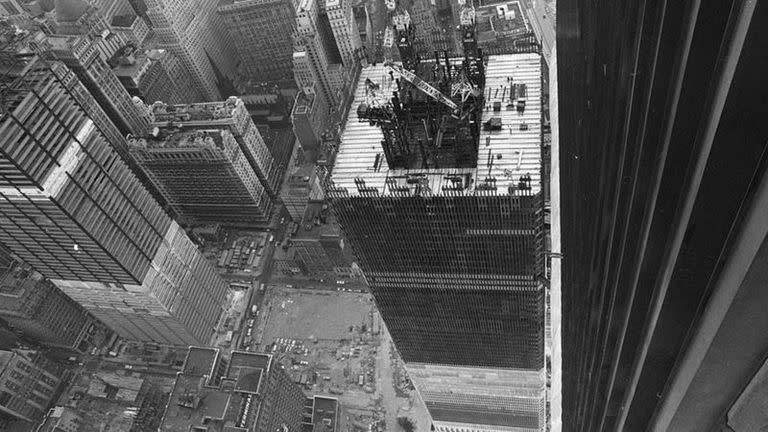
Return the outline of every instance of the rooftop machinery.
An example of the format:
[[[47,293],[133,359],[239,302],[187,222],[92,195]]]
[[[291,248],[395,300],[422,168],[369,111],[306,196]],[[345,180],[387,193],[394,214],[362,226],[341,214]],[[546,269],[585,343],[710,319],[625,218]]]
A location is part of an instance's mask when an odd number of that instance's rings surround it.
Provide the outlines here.
[[[443,58],[435,51],[433,60],[423,60],[413,49],[414,32],[408,12],[392,0],[387,0],[386,4],[392,20],[392,31],[403,65],[392,62],[389,58],[385,63],[391,82],[397,83],[391,96],[384,96],[379,84],[368,80],[366,88],[366,101],[358,107],[358,116],[360,120],[380,127],[384,135],[382,145],[389,167],[412,169],[448,167],[475,167],[477,159],[481,114],[484,102],[485,68],[482,51],[478,49],[475,37],[474,8],[465,4],[462,10],[462,21],[464,58],[451,58],[446,50]]]

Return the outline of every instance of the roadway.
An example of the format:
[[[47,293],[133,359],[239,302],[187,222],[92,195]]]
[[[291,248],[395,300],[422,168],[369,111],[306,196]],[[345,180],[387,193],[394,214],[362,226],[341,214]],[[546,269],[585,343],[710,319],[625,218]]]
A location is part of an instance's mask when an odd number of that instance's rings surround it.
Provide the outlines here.
[[[555,46],[556,35],[555,30],[555,24],[552,18],[551,14],[547,13],[545,0],[524,0],[525,9],[532,27],[534,31],[541,43],[543,54],[548,65],[550,62],[550,58]]]

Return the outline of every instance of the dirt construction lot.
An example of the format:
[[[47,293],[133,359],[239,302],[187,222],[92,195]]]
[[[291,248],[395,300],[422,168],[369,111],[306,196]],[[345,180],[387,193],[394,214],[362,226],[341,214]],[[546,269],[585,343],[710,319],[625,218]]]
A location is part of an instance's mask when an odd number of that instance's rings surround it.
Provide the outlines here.
[[[358,328],[364,324],[369,325],[372,302],[368,294],[358,294],[331,292],[320,292],[308,293],[297,290],[284,290],[271,297],[267,307],[271,309],[269,313],[269,320],[266,326],[262,340],[265,345],[279,338],[304,339],[312,337],[322,340],[337,340],[348,339],[350,335],[349,327],[354,325]]]

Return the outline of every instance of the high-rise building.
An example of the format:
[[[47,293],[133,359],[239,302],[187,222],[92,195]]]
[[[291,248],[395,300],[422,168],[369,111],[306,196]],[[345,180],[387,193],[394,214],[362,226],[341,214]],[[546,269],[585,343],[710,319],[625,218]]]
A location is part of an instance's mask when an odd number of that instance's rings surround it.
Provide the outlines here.
[[[280,198],[285,208],[295,223],[300,224],[304,217],[305,212],[310,201],[319,201],[323,200],[324,196],[320,178],[317,173],[315,159],[312,157],[313,153],[304,151],[297,147],[295,153],[292,166],[290,166],[286,174],[281,191]]]
[[[292,73],[292,63],[293,35],[296,24],[296,6],[293,0],[233,0],[220,3],[217,10],[230,34],[241,60],[240,71],[244,80],[256,83],[273,82],[283,85],[293,86]]]
[[[539,431],[545,428],[544,326],[543,241],[543,205],[540,182],[541,156],[541,57],[537,52],[475,59],[469,52],[466,58],[416,62],[414,73],[393,65],[397,83],[382,65],[363,69],[354,99],[359,109],[351,113],[343,133],[327,193],[346,238],[356,256],[387,327],[413,381],[429,410],[437,431]],[[455,101],[433,87],[435,76],[459,81],[471,87]],[[373,101],[371,92],[388,96]]]
[[[301,89],[297,94],[291,114],[291,123],[295,134],[301,146],[304,151],[316,151],[319,147],[321,136],[324,131],[329,125],[329,121],[331,110],[323,92],[317,92],[313,90],[317,85],[315,82],[312,87],[305,89]]]
[[[182,223],[194,225],[217,223],[251,226],[269,223],[277,186],[274,181],[277,168],[264,142],[240,99],[233,97],[224,102],[173,106],[158,102],[153,105],[153,111],[157,113],[153,133],[141,138],[129,137],[130,152],[163,196]]]
[[[59,62],[43,62],[37,57],[21,56],[12,64],[6,59],[2,64],[6,72],[0,80],[3,91],[3,115],[0,120],[3,177],[0,181],[0,241],[21,259],[52,280],[68,295],[125,338],[177,344],[207,342],[219,320],[226,285],[175,222],[170,219],[115,151],[115,147],[127,147],[127,142],[111,143],[80,103],[88,94],[72,72]]]
[[[124,135],[130,134],[137,135],[144,134],[148,128],[150,119],[146,111],[141,109],[133,99],[100,54],[96,42],[88,35],[67,36],[63,35],[51,35],[46,40],[47,52],[55,59],[62,61],[74,72],[118,129]],[[113,56],[119,49],[114,49]],[[118,45],[124,47],[124,42]]]
[[[766,171],[768,58],[760,54],[768,41],[764,29],[768,19],[768,3],[751,1],[640,3],[619,10],[577,0],[557,2],[557,41],[559,158],[562,241],[562,429],[568,431],[758,431],[767,423],[766,396],[768,303],[766,264],[768,257],[768,177]]]
[[[167,64],[167,59],[171,54],[164,50],[144,50],[128,45],[114,59],[113,72],[131,96],[138,97],[143,101],[148,104],[158,101],[164,101],[168,103],[177,104],[184,102],[183,95],[171,77]]]
[[[44,357],[41,353],[33,351],[17,350],[12,351],[0,350],[0,413],[10,416],[28,423],[30,428],[40,422],[47,411],[50,404],[54,402],[59,386],[66,381],[68,373],[63,367]]]
[[[358,66],[361,53],[362,43],[352,7],[352,0],[324,0],[325,9],[335,42],[340,53],[344,66],[349,69],[354,68]]]
[[[84,353],[105,348],[112,342],[114,333],[48,280],[25,264],[11,261],[5,266],[1,265],[4,257],[0,257],[0,317],[26,337],[50,347]]]
[[[157,48],[166,49],[179,58],[184,67],[192,76],[193,82],[182,82],[183,76],[173,76],[174,80],[192,88],[197,87],[201,92],[202,100],[214,101],[223,99],[221,89],[224,80],[237,78],[236,66],[239,61],[230,37],[216,10],[218,4],[217,0],[186,1],[174,0],[146,0],[147,15],[157,38]]]
[[[301,389],[280,366],[271,355],[248,352],[234,351],[228,359],[223,357],[218,349],[190,347],[182,370],[177,377],[159,430],[171,432],[193,430],[225,431],[238,429],[259,432],[288,431],[300,431],[305,397]]]
[[[116,33],[120,33],[129,41],[136,45],[134,46],[142,47],[145,43],[150,35],[151,30],[144,19],[131,12],[112,17],[110,24],[110,29]]]
[[[334,53],[338,54],[338,50],[329,27],[323,24],[328,19],[322,20],[318,0],[301,0],[297,9],[296,22],[296,34],[294,41],[293,63],[295,80],[300,89],[308,89],[314,86],[316,91],[322,93],[331,106],[335,106],[341,98],[346,80],[344,79],[345,69],[341,66],[341,60],[335,62]]]

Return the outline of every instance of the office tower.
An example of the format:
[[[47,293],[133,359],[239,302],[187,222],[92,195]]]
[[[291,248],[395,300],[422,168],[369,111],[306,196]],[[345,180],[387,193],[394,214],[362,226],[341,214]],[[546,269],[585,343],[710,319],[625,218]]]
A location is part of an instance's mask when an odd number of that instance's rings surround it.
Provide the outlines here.
[[[176,104],[184,102],[184,97],[176,83],[172,78],[168,66],[168,58],[172,55],[164,50],[151,49],[145,50],[128,44],[116,56],[113,60],[113,72],[131,96],[136,97],[149,104],[158,101],[164,101],[168,103]]]
[[[299,89],[315,87],[316,91],[321,92],[331,106],[335,106],[338,102],[343,91],[344,78],[338,75],[346,73],[341,65],[337,46],[333,40],[333,36],[320,19],[320,10],[316,0],[302,0],[298,7],[296,21],[296,34],[294,41],[293,63],[295,79]],[[339,56],[339,61],[334,60],[334,56]]]
[[[362,43],[354,16],[351,0],[325,0],[325,9],[332,33],[345,68],[352,69],[358,66],[358,59],[361,54]]]
[[[128,147],[125,142],[113,146],[93,119],[87,115],[79,101],[89,97],[86,90],[62,63],[46,63],[35,57],[23,56],[16,63],[2,62],[6,72],[2,78],[4,116],[0,120],[3,177],[0,186],[0,241],[16,255],[59,286],[63,291],[126,339],[178,344],[207,342],[219,319],[226,285],[175,222],[168,217],[113,149],[119,146]]]
[[[387,327],[414,383],[431,414],[437,431],[474,430],[536,431],[545,428],[544,328],[543,241],[543,203],[540,191],[541,147],[541,57],[537,52],[482,58],[467,50],[465,58],[415,61],[412,72],[396,64],[388,68],[380,65],[363,69],[354,101],[358,108],[351,114],[342,135],[335,166],[326,193],[362,269]],[[437,88],[459,89],[451,98]]]
[[[113,341],[113,332],[89,313],[81,306],[67,296],[51,282],[25,264],[11,260],[5,264],[7,256],[0,256],[0,317],[27,338],[50,347],[84,353],[105,348]]]
[[[248,352],[234,351],[228,359],[224,359],[219,349],[190,347],[182,370],[177,377],[159,431],[203,430],[247,430],[257,432],[290,431],[300,431],[305,397],[302,391],[274,359],[271,355]]]
[[[68,378],[68,372],[59,365],[43,357],[41,353],[33,351],[17,350],[12,351],[0,350],[0,413],[4,414],[29,423],[30,427],[37,424],[42,419],[57,393],[58,387]]]
[[[136,137],[128,138],[131,153],[183,223],[193,225],[216,223],[246,226],[269,224],[277,186],[274,182],[276,167],[269,151],[240,99],[232,97],[225,102],[170,106],[157,101],[152,108],[156,119],[153,134],[140,138]],[[242,133],[243,125],[250,131]]]
[[[286,210],[294,222],[301,224],[304,217],[305,212],[310,201],[323,201],[324,195],[320,178],[317,173],[316,164],[316,155],[311,152],[304,152],[301,148],[297,148],[292,164],[289,168],[281,191],[280,198]]]
[[[236,75],[236,65],[239,60],[225,26],[216,12],[218,1],[214,0],[190,1],[166,0],[146,0],[147,14],[156,35],[159,49],[166,49],[179,58],[184,67],[192,76],[193,82],[183,82],[181,72],[172,78],[188,87],[200,89],[201,99],[196,101],[208,101],[221,100],[223,95],[220,90],[225,79],[234,79]]]
[[[146,111],[141,109],[118,79],[97,50],[95,41],[88,35],[67,36],[63,35],[51,35],[46,40],[46,49],[51,58],[59,60],[65,64],[74,72],[118,129],[124,135],[130,134],[137,135],[144,134],[148,128],[150,119]],[[113,55],[119,50],[115,49]]]
[[[562,248],[562,320],[563,431],[757,431],[766,425],[765,397],[766,309],[766,193],[767,91],[768,59],[763,55],[768,8],[765,2],[685,2],[636,4],[622,10],[596,7],[587,1],[559,1],[557,50]]]
[[[274,82],[282,86],[293,86],[292,75],[292,58],[293,42],[292,37],[296,24],[295,5],[293,0],[236,0],[220,3],[217,11],[230,35],[241,60],[240,71],[246,81],[252,81],[253,83]]]
[[[151,31],[145,20],[133,13],[131,10],[130,12],[113,17],[110,23],[110,27],[113,32],[122,34],[126,40],[131,42],[136,46],[140,47],[144,46],[150,35]]]
[[[291,114],[291,122],[294,133],[299,141],[301,148],[305,151],[315,151],[318,149],[322,133],[329,125],[329,121],[331,110],[323,92],[316,92],[317,83],[313,83],[312,87],[306,88],[302,88],[297,94]]]

